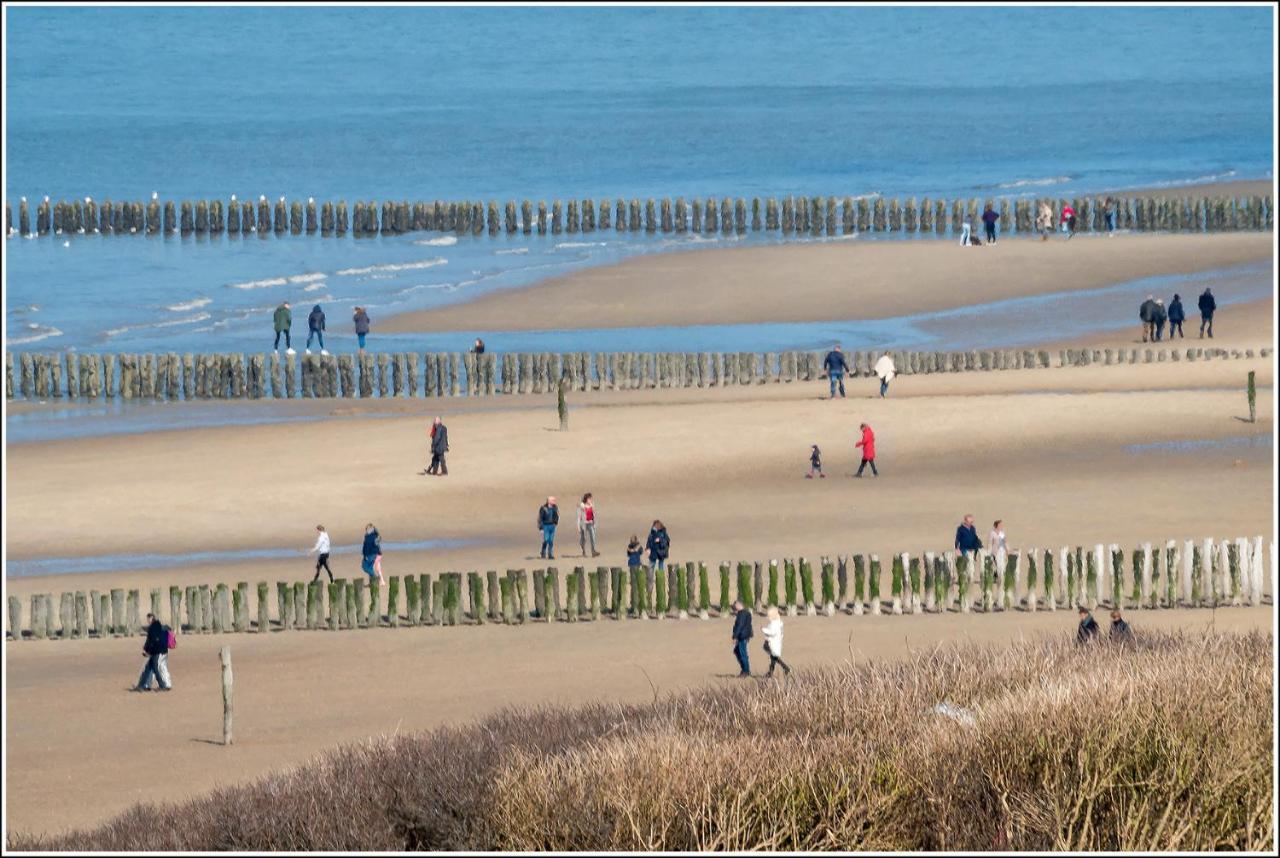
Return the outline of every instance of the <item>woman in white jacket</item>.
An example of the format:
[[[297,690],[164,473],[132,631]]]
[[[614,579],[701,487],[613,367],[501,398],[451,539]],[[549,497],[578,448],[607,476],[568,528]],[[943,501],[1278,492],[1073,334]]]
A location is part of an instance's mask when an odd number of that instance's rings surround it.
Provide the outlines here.
[[[896,368],[890,353],[886,352],[878,359],[874,367],[875,374],[880,378],[880,395],[882,399],[885,396],[890,382],[896,375]]]
[[[789,675],[791,669],[782,659],[783,625],[778,608],[770,607],[767,612],[768,622],[762,631],[765,640],[764,649],[770,658],[770,664],[766,676],[772,677],[775,665],[781,665],[785,675]]]

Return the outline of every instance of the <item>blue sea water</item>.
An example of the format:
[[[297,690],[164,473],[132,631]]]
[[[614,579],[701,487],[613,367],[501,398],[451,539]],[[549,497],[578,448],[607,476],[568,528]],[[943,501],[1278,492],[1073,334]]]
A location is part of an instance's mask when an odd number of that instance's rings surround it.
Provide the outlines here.
[[[409,199],[523,199],[810,194],[910,196],[1068,195],[1115,188],[1271,176],[1274,19],[1268,8],[334,8],[16,8],[6,10],[6,198],[170,198]],[[344,349],[352,304],[366,305],[375,322],[392,313],[442,304],[641,253],[777,238],[684,238],[598,232],[585,235],[479,238],[420,234],[375,238],[71,236],[5,240],[6,332],[12,347],[112,351],[265,349],[272,309],[282,299],[294,302],[296,333],[312,303],[323,303]]]

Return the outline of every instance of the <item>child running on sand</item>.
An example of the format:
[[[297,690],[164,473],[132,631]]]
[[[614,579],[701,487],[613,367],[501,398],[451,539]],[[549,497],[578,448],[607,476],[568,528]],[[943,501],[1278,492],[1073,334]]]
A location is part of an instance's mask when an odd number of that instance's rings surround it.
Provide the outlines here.
[[[825,474],[822,472],[820,448],[816,444],[812,445],[810,458],[811,468],[808,474],[806,474],[806,478],[813,478],[816,472],[818,477],[825,478]]]

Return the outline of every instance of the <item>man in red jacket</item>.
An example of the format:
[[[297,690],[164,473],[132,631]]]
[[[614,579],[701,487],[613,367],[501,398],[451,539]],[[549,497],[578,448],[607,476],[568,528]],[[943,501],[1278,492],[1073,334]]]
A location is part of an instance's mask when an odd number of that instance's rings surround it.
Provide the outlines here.
[[[863,448],[861,463],[855,476],[860,478],[866,466],[870,465],[873,475],[878,477],[878,472],[875,463],[875,437],[871,428],[865,423],[861,423],[862,440],[854,446]]]

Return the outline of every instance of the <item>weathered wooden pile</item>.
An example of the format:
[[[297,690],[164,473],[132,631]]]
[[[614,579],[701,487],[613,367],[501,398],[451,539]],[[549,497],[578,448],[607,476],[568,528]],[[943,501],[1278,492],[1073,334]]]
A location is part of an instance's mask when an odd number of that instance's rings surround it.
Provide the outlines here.
[[[1076,212],[1078,232],[1104,232],[1104,197],[1047,198],[887,199],[879,196],[737,197],[618,199],[553,201],[509,200],[501,207],[497,201],[357,201],[349,209],[347,202],[286,201],[238,200],[234,194],[229,200],[135,201],[80,199],[51,202],[47,196],[36,206],[34,229],[27,199],[20,198],[16,222],[10,201],[5,203],[6,235],[90,234],[271,235],[373,236],[425,231],[447,232],[462,235],[571,234],[610,230],[620,232],[730,234],[769,232],[785,235],[831,236],[867,232],[931,235],[958,234],[965,220],[976,226],[987,203],[998,211],[1000,233],[1031,233],[1040,204],[1051,207],[1055,226],[1068,203]],[[1273,229],[1273,200],[1270,195],[1197,197],[1190,194],[1180,197],[1116,197],[1115,228],[1132,231],[1207,232]]]
[[[7,398],[129,399],[167,401],[217,399],[481,396],[554,393],[563,377],[572,391],[712,387],[809,381],[824,378],[821,352],[787,351],[766,353],[740,352],[481,353],[386,353],[357,355],[205,354],[101,354],[25,352],[5,355]],[[898,372],[903,375],[1202,360],[1254,358],[1254,349],[1193,348],[1060,349],[1055,356],[1043,349],[990,349],[955,352],[891,351]],[[853,377],[871,377],[880,351],[848,352]],[[1267,347],[1256,353],[1265,358],[1271,354]]]
[[[1143,544],[1127,551],[1118,545],[1015,551],[1002,558],[984,551],[900,553],[888,558],[888,571],[876,553],[718,564],[718,598],[713,602],[708,564],[668,562],[666,569],[577,566],[562,579],[557,567],[462,573],[452,572],[388,577],[385,598],[377,581],[339,579],[332,582],[278,581],[257,583],[253,592],[247,582],[179,587],[150,589],[148,610],[175,629],[188,633],[219,633],[532,622],[679,618],[725,616],[735,598],[758,612],[775,605],[790,615],[880,614],[1057,610],[1079,605],[1146,609],[1256,605],[1274,599],[1276,548],[1269,545],[1270,575],[1264,574],[1263,537]],[[28,615],[15,595],[7,599],[11,640],[121,637],[142,632],[142,593],[138,589],[99,591],[31,595]]]

